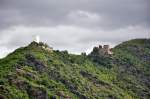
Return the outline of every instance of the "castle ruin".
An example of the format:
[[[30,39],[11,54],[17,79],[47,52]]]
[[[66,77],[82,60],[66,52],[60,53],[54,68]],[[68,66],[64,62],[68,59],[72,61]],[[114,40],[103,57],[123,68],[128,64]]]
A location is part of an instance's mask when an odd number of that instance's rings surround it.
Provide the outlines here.
[[[113,54],[112,49],[112,47],[111,49],[109,45],[102,45],[104,46],[100,45],[98,47],[94,47],[93,51],[97,52],[98,54],[105,55],[112,55]]]

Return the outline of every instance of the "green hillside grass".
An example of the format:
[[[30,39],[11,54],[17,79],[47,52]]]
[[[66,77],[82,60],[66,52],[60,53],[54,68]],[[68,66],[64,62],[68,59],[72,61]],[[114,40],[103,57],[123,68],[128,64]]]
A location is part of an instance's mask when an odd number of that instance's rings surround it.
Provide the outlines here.
[[[29,46],[20,48],[14,52],[10,54],[5,58],[0,60],[0,99],[61,99],[120,99],[149,99],[150,97],[150,39],[134,39],[136,40],[131,40],[123,43],[117,46],[113,49],[114,54],[110,56],[97,55],[97,56],[81,54],[81,55],[68,54],[68,51],[61,51],[55,50],[51,52],[42,48],[38,43],[32,42]]]

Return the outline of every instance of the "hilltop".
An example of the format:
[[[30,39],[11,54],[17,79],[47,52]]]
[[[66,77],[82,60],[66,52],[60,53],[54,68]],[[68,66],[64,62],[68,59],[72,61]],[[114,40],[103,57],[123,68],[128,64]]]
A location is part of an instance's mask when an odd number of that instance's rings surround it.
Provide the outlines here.
[[[9,54],[6,58],[0,60],[0,99],[149,99],[150,97],[150,39],[136,39],[127,41],[120,44],[110,50],[114,53],[110,55],[106,54],[102,54],[101,51],[97,51],[94,47],[93,50],[88,56],[84,52],[80,55],[69,54],[67,51],[54,50],[46,44],[33,42],[26,47],[22,47]]]

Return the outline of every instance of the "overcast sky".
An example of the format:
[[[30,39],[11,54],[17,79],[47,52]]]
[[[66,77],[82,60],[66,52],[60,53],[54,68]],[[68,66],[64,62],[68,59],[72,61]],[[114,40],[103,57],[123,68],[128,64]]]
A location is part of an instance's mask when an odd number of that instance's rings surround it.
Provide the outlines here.
[[[40,35],[41,40],[47,43],[55,49],[66,50],[73,53],[87,52],[91,50],[93,46],[96,46],[100,44],[110,44],[112,47],[122,42],[130,39],[139,38],[150,38],[150,0],[0,0],[0,57],[4,57],[6,55],[10,52],[19,47],[24,46],[30,43],[33,39],[35,35]]]

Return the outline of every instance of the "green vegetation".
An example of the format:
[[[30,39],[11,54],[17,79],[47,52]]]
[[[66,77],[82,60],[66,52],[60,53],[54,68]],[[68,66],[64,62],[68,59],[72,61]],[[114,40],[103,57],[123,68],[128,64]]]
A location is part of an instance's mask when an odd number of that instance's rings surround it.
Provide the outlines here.
[[[87,56],[84,52],[80,55],[68,54],[68,51],[61,51],[55,50],[51,51],[45,50],[42,46],[48,47],[48,45],[43,43],[37,44],[36,42],[32,42],[29,46],[20,48],[14,52],[10,54],[5,58],[0,60],[0,99],[71,99],[131,99],[149,99],[150,97],[150,39],[137,39],[125,42],[117,46],[113,49],[114,55],[103,55],[97,54],[96,49]]]

